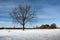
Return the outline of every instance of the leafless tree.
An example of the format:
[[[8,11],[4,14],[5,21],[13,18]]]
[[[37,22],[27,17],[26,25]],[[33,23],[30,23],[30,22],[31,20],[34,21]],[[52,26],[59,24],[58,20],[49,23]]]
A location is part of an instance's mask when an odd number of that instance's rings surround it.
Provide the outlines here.
[[[12,17],[15,22],[20,23],[23,27],[23,31],[25,29],[25,25],[26,23],[31,21],[31,20],[35,18],[36,14],[33,10],[29,10],[31,9],[31,6],[29,5],[23,6],[19,5],[19,6],[16,10],[15,8],[11,14]]]

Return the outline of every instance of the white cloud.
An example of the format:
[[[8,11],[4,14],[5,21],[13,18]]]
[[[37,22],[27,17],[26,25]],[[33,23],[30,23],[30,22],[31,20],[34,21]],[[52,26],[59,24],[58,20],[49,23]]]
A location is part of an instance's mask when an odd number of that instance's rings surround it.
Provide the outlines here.
[[[1,10],[3,8],[15,8],[17,6],[13,4],[10,5],[0,5]]]
[[[42,19],[48,19],[52,18],[52,17],[44,15],[38,15],[37,18]]]
[[[11,22],[1,21],[0,22],[0,27],[3,27],[1,26],[6,27],[15,27],[13,26],[19,27],[23,27],[19,24],[14,24],[14,23],[10,21]]]
[[[59,18],[60,14],[60,13],[59,9],[60,11],[60,6],[53,6],[51,7],[50,5],[49,7],[41,9],[42,10],[37,13],[39,14],[38,17],[41,18]],[[41,14],[42,14],[42,15],[41,16]]]

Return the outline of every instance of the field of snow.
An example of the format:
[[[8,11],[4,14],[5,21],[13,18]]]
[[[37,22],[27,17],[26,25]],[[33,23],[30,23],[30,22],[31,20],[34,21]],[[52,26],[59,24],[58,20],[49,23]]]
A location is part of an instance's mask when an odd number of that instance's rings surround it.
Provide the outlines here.
[[[5,29],[4,30],[0,30],[0,40],[60,40],[60,29],[40,29],[28,30],[22,31],[24,30],[10,30],[10,31]]]

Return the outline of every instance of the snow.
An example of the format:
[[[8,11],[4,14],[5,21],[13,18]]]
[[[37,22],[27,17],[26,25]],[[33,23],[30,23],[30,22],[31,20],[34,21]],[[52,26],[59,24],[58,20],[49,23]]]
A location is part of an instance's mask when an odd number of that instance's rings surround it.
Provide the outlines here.
[[[60,29],[40,29],[28,30],[22,31],[24,30],[11,30],[3,29],[5,30],[0,30],[0,40],[60,40]]]

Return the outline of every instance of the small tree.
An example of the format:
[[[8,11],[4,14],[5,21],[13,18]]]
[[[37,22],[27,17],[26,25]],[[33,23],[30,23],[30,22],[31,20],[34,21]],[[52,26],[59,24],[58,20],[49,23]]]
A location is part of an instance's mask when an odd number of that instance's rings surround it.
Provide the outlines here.
[[[29,5],[24,6],[24,7],[20,5],[18,9],[13,10],[13,13],[12,11],[11,15],[14,21],[15,19],[15,22],[20,23],[23,27],[23,31],[25,28],[25,24],[30,21],[34,18],[35,18],[35,13],[29,9],[31,9],[31,6]]]
[[[50,28],[55,29],[53,28],[57,28],[56,24],[54,23],[52,24],[51,24]]]
[[[41,25],[40,28],[43,29],[48,29],[49,27],[49,25],[47,24],[45,25]]]
[[[45,27],[45,25],[41,25],[40,28],[40,29],[44,29]]]

